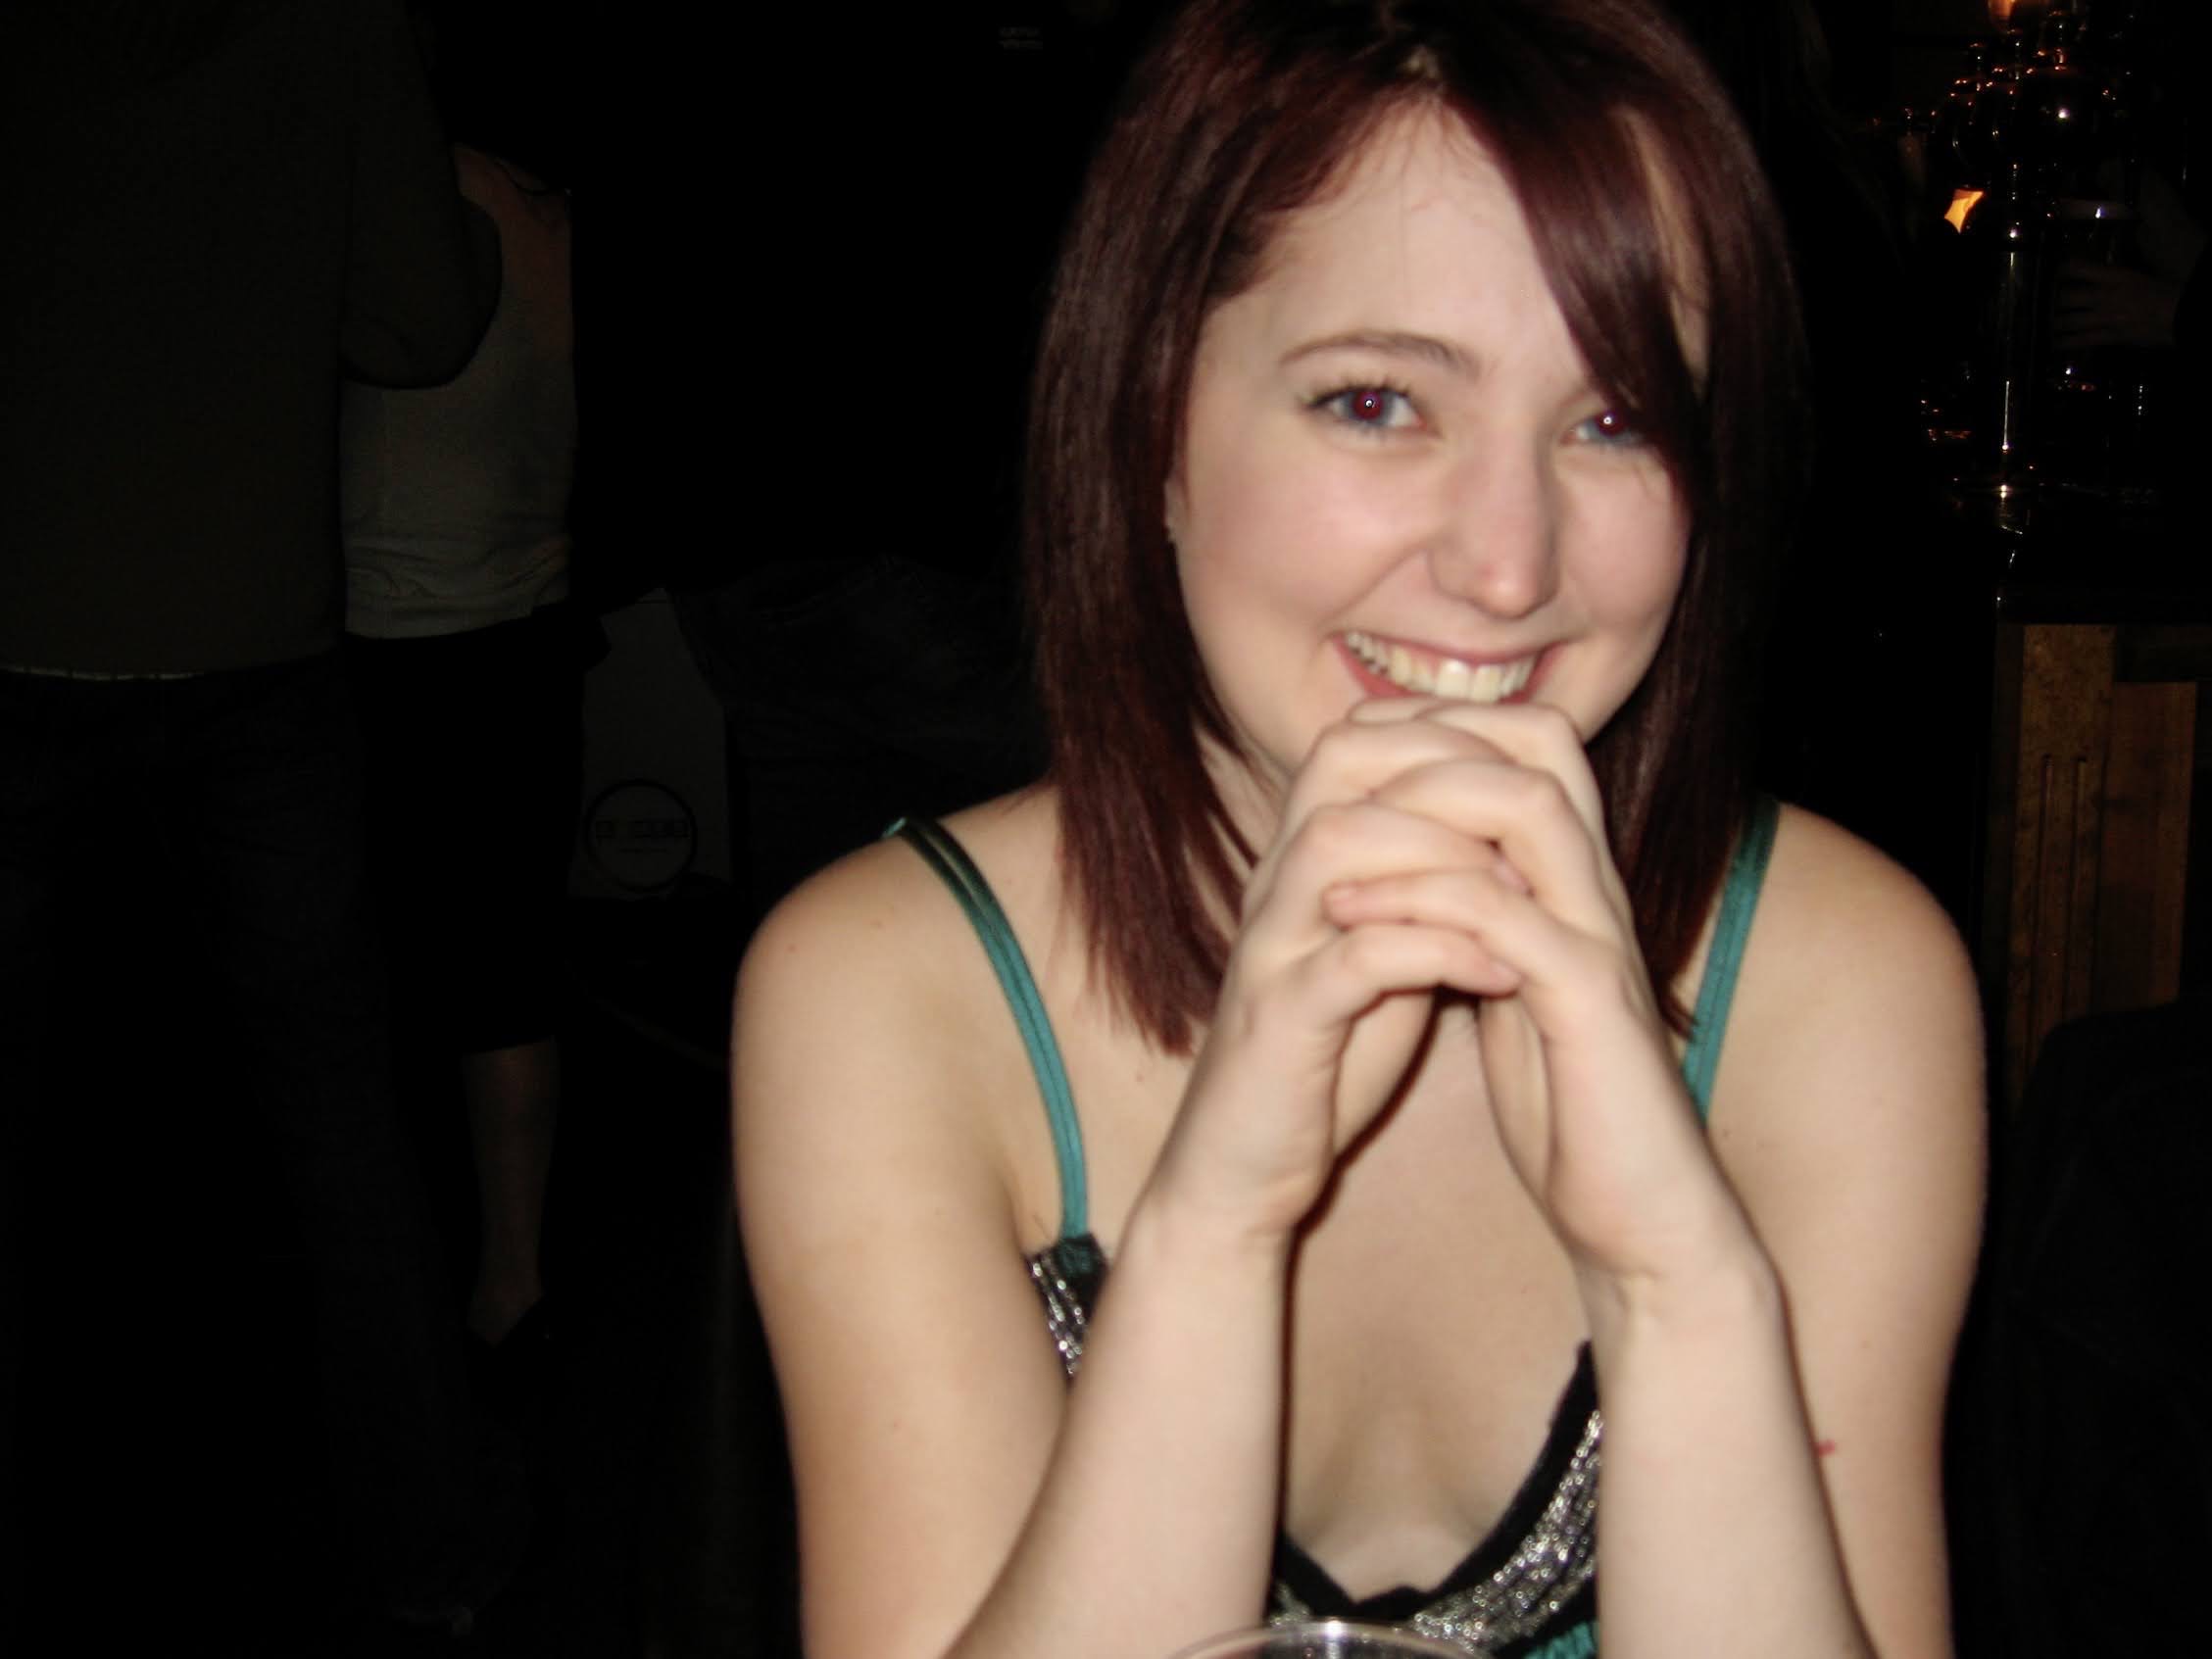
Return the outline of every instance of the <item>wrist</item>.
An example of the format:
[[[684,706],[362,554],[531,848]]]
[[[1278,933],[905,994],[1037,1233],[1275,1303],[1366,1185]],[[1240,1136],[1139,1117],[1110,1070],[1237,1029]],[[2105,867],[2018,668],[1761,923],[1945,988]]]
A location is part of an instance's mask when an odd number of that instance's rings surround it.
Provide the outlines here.
[[[1744,1329],[1767,1329],[1781,1322],[1784,1298],[1779,1275],[1769,1255],[1738,1209],[1731,1225],[1719,1227],[1694,1248],[1686,1248],[1664,1268],[1623,1273],[1583,1266],[1576,1271],[1595,1343],[1601,1348],[1619,1341],[1649,1340],[1706,1342]]]
[[[1297,1232],[1178,1193],[1155,1174],[1132,1206],[1116,1255],[1116,1277],[1128,1267],[1154,1261],[1169,1264],[1174,1272],[1259,1281],[1278,1286],[1286,1284]]]

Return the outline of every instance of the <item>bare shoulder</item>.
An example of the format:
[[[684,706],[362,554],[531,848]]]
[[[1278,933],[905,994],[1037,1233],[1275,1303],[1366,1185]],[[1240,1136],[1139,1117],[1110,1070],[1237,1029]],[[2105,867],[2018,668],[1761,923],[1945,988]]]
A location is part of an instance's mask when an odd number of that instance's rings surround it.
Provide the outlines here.
[[[1772,1144],[1780,1134],[1820,1144],[1834,1132],[1867,1136],[1942,1134],[1934,1120],[1950,1119],[1979,1135],[1982,1043],[1977,991],[1963,947],[1947,916],[1913,876],[1869,845],[1816,814],[1785,806],[1743,964],[1740,987],[1724,1044],[1713,1113],[1716,1140]],[[1848,1103],[1841,1124],[1820,1121],[1829,1106]]]
[[[849,1011],[863,1003],[879,1018],[904,1001],[926,996],[930,981],[910,971],[945,943],[934,936],[944,919],[928,868],[905,846],[886,840],[852,854],[811,877],[777,903],[756,931],[747,951],[739,978],[739,1015],[766,1010],[805,1017],[805,1003],[818,997]]]
[[[939,876],[908,845],[889,839],[860,850],[810,879],[775,907],[757,930],[740,970],[733,1034],[733,1079],[742,1149],[751,1119],[762,1115],[880,1114],[911,1127],[917,1113],[940,1120],[922,1126],[932,1138],[962,1134],[954,1103],[972,1093],[961,1086],[977,1052],[976,1028],[992,998],[988,964],[970,924]],[[1021,868],[1023,846],[1002,847],[1006,819],[1033,815],[1016,800],[980,806],[948,822],[965,842],[990,842],[1000,869]]]
[[[731,1065],[739,1214],[748,1265],[778,1373],[800,1504],[810,1652],[880,1652],[888,1629],[934,1652],[951,1641],[1009,1551],[1052,1447],[1065,1391],[1022,1258],[1023,1210],[1004,1124],[1026,1092],[1021,1047],[968,920],[939,878],[909,847],[890,842],[859,852],[803,885],[762,922],[740,973]],[[989,845],[991,864],[1014,871],[1026,845],[993,841],[1010,805],[959,820],[964,843]]]
[[[1713,1150],[1782,1279],[1806,1407],[1848,1573],[1877,1649],[1886,1653],[1942,1652],[1946,1595],[1941,1490],[1941,1432],[1946,1379],[1981,1242],[1986,1126],[1979,1001],[1966,954],[1945,914],[1912,877],[1866,844],[1808,812],[1785,809],[1745,953],[1716,1080],[1711,1120]]]
[[[1970,1097],[1979,1089],[1980,1024],[1974,978],[1958,935],[1942,908],[1913,877],[1870,845],[1816,814],[1785,806],[1757,910],[1727,1046],[1759,1068],[1829,1063],[1859,1070],[1889,1053],[1906,1074],[1921,1070],[1947,1097],[1959,1083]]]
[[[1782,1276],[1794,1308],[1816,1407],[1840,1365],[1835,1353],[1881,1334],[1900,1382],[1909,1357],[1936,1400],[1979,1247],[1987,1123],[1978,997],[1965,952],[1945,914],[1912,877],[1868,845],[1810,813],[1786,809],[1743,963],[1739,994],[1723,1046],[1711,1118],[1714,1149]]]
[[[951,954],[980,956],[972,927],[939,876],[899,839],[887,839],[850,854],[808,880],[774,907],[754,935],[739,977],[739,1016],[769,1009],[811,1025],[809,1003],[849,1011],[864,1004],[876,1018],[909,1024],[937,1015],[972,986],[972,976],[946,972]],[[1039,904],[1054,868],[1049,806],[1029,792],[973,807],[945,820],[945,828],[984,865],[994,893],[1009,909]]]
[[[1050,1172],[1032,1168],[1034,1147],[1048,1147],[1019,1035],[973,925],[943,880],[910,846],[889,840],[857,852],[801,885],[758,928],[739,973],[732,1036],[733,1137],[741,1218],[758,1271],[773,1273],[780,1258],[806,1259],[832,1238],[883,1238],[882,1224],[897,1215],[943,1238],[947,1211],[980,1259],[1040,1229],[1040,1190],[1051,1190]],[[1016,796],[958,814],[946,824],[975,856],[1003,903],[1014,895],[1025,912],[1046,905],[1052,882],[1051,809]]]

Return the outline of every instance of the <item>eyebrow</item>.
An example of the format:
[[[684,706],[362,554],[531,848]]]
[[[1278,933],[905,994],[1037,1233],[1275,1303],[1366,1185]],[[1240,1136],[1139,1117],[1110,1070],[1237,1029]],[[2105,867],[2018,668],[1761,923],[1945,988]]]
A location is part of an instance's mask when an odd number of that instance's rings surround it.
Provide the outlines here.
[[[1455,344],[1438,337],[1405,331],[1360,329],[1335,334],[1302,344],[1287,354],[1283,361],[1287,364],[1332,351],[1363,350],[1423,360],[1456,374],[1471,375],[1477,366],[1471,357]]]

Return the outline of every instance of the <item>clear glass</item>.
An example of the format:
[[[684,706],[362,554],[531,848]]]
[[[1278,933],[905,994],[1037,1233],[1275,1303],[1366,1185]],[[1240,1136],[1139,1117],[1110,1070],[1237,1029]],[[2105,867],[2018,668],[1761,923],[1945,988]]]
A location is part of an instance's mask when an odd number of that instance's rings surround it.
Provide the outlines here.
[[[1318,1620],[1258,1628],[1211,1638],[1174,1655],[1172,1659],[1469,1659],[1466,1649],[1398,1629],[1333,1620]]]

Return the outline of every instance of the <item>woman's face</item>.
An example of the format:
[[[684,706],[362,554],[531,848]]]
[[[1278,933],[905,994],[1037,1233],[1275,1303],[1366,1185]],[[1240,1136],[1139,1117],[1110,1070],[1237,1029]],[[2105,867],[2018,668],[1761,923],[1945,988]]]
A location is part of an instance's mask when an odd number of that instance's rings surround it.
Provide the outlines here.
[[[1651,663],[1684,570],[1687,515],[1662,460],[1593,383],[1549,290],[1510,185],[1478,143],[1450,116],[1421,110],[1391,119],[1355,159],[1341,187],[1288,218],[1254,285],[1213,310],[1202,330],[1178,459],[1164,503],[1189,619],[1213,688],[1261,776],[1286,780],[1324,728],[1363,699],[1410,695],[1539,702],[1566,712],[1587,741],[1619,709]]]

